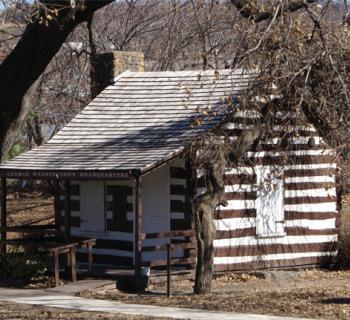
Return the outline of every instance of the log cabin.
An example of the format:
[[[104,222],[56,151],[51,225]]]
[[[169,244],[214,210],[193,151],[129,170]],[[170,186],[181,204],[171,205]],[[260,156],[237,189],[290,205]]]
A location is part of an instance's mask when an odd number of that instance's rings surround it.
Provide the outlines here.
[[[57,226],[64,231],[66,240],[80,238],[97,238],[97,244],[93,254],[95,263],[133,268],[137,274],[164,265],[166,255],[164,245],[173,244],[173,264],[192,268],[195,263],[195,238],[191,202],[192,196],[206,189],[206,177],[199,172],[197,182],[192,181],[184,150],[192,141],[217,128],[223,128],[233,142],[245,129],[253,127],[261,120],[261,113],[235,108],[234,98],[250,88],[255,78],[255,73],[240,70],[143,72],[143,65],[136,62],[143,58],[135,52],[121,58],[120,53],[109,54],[113,68],[108,68],[113,80],[103,75],[104,83],[98,82],[96,91],[103,90],[92,101],[46,144],[3,163],[0,167],[2,187],[2,240],[6,240],[6,179],[47,179],[56,181],[58,191],[55,200]],[[228,207],[217,207],[215,214],[216,232],[214,266],[215,271],[273,268],[289,268],[320,265],[325,258],[335,255],[339,229],[339,197],[336,186],[337,168],[334,151],[327,146],[312,125],[290,121],[284,126],[285,113],[277,112],[272,136],[263,137],[253,149],[247,152],[240,163],[225,169],[225,189],[227,193]],[[125,66],[125,61],[135,63],[134,71],[117,72],[112,70],[118,65]],[[201,108],[215,110],[209,117],[200,112]],[[281,140],[287,141],[288,148],[281,150]],[[227,105],[230,104],[230,119],[227,118]]]

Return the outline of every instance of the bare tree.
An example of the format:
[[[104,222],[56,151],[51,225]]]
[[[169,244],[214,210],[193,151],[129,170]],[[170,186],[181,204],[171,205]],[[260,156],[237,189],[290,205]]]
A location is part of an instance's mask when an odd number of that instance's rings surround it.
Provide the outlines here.
[[[22,122],[32,96],[38,85],[38,79],[68,36],[77,25],[87,20],[95,11],[112,2],[113,0],[99,1],[80,1],[69,3],[67,6],[67,1],[45,1],[37,2],[32,20],[28,25],[19,42],[10,54],[0,66],[0,95],[1,99],[0,112],[1,117],[0,140],[1,151],[0,154],[0,159],[2,159],[14,141],[15,133]]]
[[[196,221],[198,246],[197,270],[194,292],[200,294],[210,293],[210,284],[212,276],[213,242],[215,231],[213,223],[213,212],[217,206],[225,204],[223,176],[225,166],[236,167],[237,160],[263,136],[267,136],[272,130],[271,123],[267,119],[268,114],[274,115],[281,110],[285,115],[286,136],[289,133],[287,127],[294,122],[314,125],[325,141],[336,149],[338,159],[346,160],[349,148],[347,137],[349,133],[349,49],[349,32],[347,24],[335,19],[330,5],[312,4],[314,2],[281,2],[269,4],[258,2],[232,1],[247,22],[245,31],[240,29],[244,36],[244,51],[238,51],[233,64],[233,68],[253,69],[258,70],[258,75],[255,83],[250,92],[243,93],[239,103],[241,109],[253,110],[263,116],[262,126],[256,124],[256,128],[244,131],[236,141],[221,142],[221,147],[212,148],[218,144],[211,136],[205,137],[203,141],[194,143],[196,168],[206,168],[207,180],[211,182],[206,192],[195,197],[193,209]],[[269,106],[267,114],[265,106]],[[269,103],[273,99],[276,103]],[[225,136],[222,132],[218,135]]]

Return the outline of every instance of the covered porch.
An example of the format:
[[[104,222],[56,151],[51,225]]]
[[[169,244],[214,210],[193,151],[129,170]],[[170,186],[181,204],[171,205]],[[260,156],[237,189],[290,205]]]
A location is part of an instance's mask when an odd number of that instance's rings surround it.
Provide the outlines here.
[[[173,230],[165,229],[159,232],[147,232],[142,228],[143,222],[143,177],[138,172],[130,170],[124,171],[63,171],[9,170],[0,169],[1,181],[1,224],[0,228],[1,236],[1,255],[5,256],[10,246],[33,246],[41,250],[47,250],[53,253],[55,248],[66,248],[62,252],[67,253],[73,282],[79,277],[79,270],[92,271],[94,276],[116,279],[122,282],[127,278],[132,282],[147,275],[149,283],[153,283],[166,280],[166,270],[171,267],[175,276],[193,276],[191,272],[195,263],[195,235],[193,229],[187,230]],[[110,250],[114,250],[113,246],[115,242],[101,238],[97,235],[92,234],[88,237],[82,237],[74,233],[75,218],[71,200],[74,193],[74,182],[99,181],[129,181],[134,186],[132,195],[134,204],[132,222],[132,264],[124,265],[123,260],[118,264],[118,257],[109,263],[101,263],[97,258],[96,251],[107,245]],[[54,202],[54,215],[53,223],[37,225],[33,224],[29,225],[25,223],[21,225],[8,226],[7,191],[6,179],[45,180],[50,180],[55,187]],[[95,238],[94,247],[86,245],[86,254],[82,258],[81,243]],[[8,237],[9,232],[23,235],[14,239]],[[53,261],[57,262],[56,254],[52,254]],[[91,258],[88,253],[91,249]],[[178,254],[186,251],[186,254]],[[87,262],[91,263],[91,268]]]

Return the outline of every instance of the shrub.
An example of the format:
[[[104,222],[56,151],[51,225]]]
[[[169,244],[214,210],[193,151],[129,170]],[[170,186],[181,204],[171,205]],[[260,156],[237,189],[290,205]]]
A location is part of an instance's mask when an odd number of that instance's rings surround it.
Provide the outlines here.
[[[25,283],[29,283],[32,279],[40,276],[46,273],[47,269],[48,257],[45,255],[36,253],[29,249],[21,252],[19,251],[13,251],[8,253],[4,256],[0,256],[0,279],[6,281],[19,280]]]

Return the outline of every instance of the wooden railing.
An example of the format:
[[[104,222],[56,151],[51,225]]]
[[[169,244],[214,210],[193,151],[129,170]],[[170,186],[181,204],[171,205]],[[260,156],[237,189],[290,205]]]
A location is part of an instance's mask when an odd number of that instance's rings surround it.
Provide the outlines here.
[[[64,231],[57,230],[55,225],[35,225],[33,226],[25,226],[1,227],[0,232],[5,234],[10,233],[23,234],[23,237],[18,237],[11,239],[4,238],[6,240],[0,240],[1,245],[30,245],[34,243],[38,244],[40,243],[45,246],[48,245],[47,241],[54,242],[58,242],[59,238],[63,239]],[[49,237],[44,237],[45,241],[44,242],[42,236],[46,235]],[[35,237],[39,235],[41,237]]]
[[[196,249],[195,234],[194,230],[186,230],[182,231],[175,231],[155,233],[143,233],[141,236],[141,240],[144,241],[148,239],[169,239],[169,243],[171,244],[171,251],[173,252],[176,250],[186,249],[190,251],[194,251]],[[171,257],[171,265],[182,265],[189,264],[191,265],[195,263],[195,254],[189,257],[185,257],[181,258],[175,257]],[[148,267],[154,267],[167,266],[167,259],[147,260],[141,259],[141,265]],[[167,244],[161,244],[163,245],[142,246],[142,253],[151,252],[167,252]],[[189,238],[187,239],[172,239],[175,238],[181,238],[179,237]]]
[[[55,285],[59,287],[59,255],[66,255],[67,264],[70,264],[71,274],[71,278],[73,282],[77,281],[76,254],[77,249],[82,248],[87,248],[88,254],[88,272],[92,275],[93,263],[93,256],[92,249],[95,244],[96,246],[96,239],[88,239],[65,244],[63,245],[56,245],[64,240],[65,231],[57,230],[56,225],[37,225],[33,226],[20,226],[0,228],[0,232],[11,233],[19,233],[24,235],[24,237],[11,239],[0,240],[0,245],[18,245],[23,246],[35,244],[38,248],[40,247],[42,251],[47,252],[53,256],[54,262]],[[48,237],[42,237],[46,235]],[[32,237],[34,236],[40,236],[38,237]]]
[[[89,239],[78,242],[52,248],[48,251],[54,256],[54,266],[55,282],[55,286],[60,286],[59,275],[59,256],[63,254],[67,254],[67,261],[69,261],[71,272],[71,278],[72,282],[77,282],[76,254],[77,249],[86,247],[88,250],[88,272],[92,275],[93,265],[93,259],[92,248],[96,243],[96,239]]]
[[[196,256],[195,252],[196,248],[195,231],[193,230],[175,231],[155,233],[145,233],[141,234],[141,240],[144,241],[148,239],[169,239],[169,243],[159,245],[147,246],[142,246],[142,253],[162,252],[166,253],[166,259],[147,260],[141,259],[141,265],[144,267],[157,267],[166,266],[167,274],[167,296],[170,297],[171,295],[171,270],[173,266],[178,265],[185,265],[194,266],[196,260]],[[172,252],[179,250],[188,250],[190,256],[186,257],[172,257]],[[175,238],[186,238],[184,239],[173,239]]]

